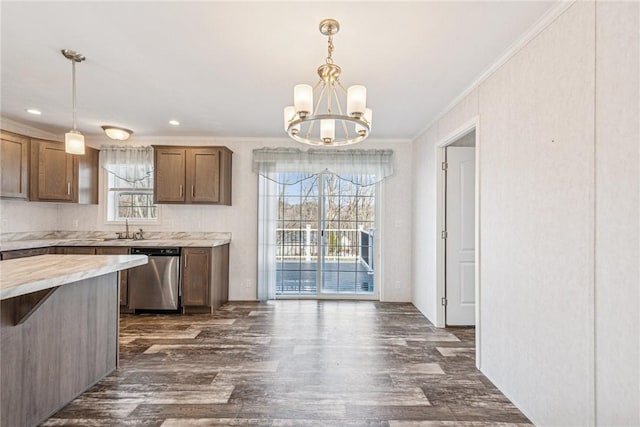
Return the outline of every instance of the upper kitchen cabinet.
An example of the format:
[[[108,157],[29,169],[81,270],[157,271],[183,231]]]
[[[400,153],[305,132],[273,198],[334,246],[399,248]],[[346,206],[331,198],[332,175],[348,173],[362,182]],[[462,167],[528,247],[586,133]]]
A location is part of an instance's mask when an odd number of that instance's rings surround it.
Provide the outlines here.
[[[166,146],[154,146],[155,165],[154,172],[154,194],[156,203],[209,204],[231,205],[231,185],[232,151],[225,147],[188,147]]]
[[[64,143],[60,142],[36,139],[32,139],[30,154],[30,181],[29,200],[38,201],[73,202],[84,204],[96,204],[98,200],[98,151],[89,147],[85,147],[85,155],[77,156],[66,153],[64,147]]]
[[[0,138],[1,142],[0,151],[0,181],[1,185],[0,196],[4,198],[13,198],[26,199],[28,196],[28,170],[29,148],[30,138],[20,135],[0,130]]]

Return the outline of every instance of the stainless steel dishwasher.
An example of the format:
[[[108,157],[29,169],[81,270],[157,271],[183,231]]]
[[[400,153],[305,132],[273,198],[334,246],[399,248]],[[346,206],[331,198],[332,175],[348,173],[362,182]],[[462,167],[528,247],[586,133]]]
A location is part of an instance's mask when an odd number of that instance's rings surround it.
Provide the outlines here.
[[[179,310],[180,272],[180,248],[171,247],[171,248],[148,247],[146,248],[131,248],[131,254],[140,254],[148,256],[148,264],[130,269],[128,281],[129,285],[129,308],[136,310]]]

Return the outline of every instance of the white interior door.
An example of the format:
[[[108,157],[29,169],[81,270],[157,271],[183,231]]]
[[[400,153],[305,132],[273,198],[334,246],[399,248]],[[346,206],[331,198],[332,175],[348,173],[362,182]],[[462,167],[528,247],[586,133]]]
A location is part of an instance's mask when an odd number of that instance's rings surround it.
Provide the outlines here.
[[[446,161],[448,165],[446,176],[446,229],[447,233],[445,257],[446,309],[446,325],[475,325],[475,319],[475,147],[454,147],[448,146],[446,150]]]

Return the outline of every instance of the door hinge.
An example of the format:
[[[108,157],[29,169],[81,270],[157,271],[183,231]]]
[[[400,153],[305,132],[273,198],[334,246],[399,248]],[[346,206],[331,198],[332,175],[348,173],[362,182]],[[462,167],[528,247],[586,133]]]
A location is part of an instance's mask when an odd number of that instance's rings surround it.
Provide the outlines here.
[[[441,166],[443,171],[447,171],[448,167],[448,162],[442,162],[442,166]]]
[[[446,230],[442,230],[441,233],[441,238],[443,239],[447,239],[448,237],[448,232]]]
[[[442,297],[441,301],[442,305],[443,306],[447,306],[448,304],[448,299],[447,301],[446,297]]]

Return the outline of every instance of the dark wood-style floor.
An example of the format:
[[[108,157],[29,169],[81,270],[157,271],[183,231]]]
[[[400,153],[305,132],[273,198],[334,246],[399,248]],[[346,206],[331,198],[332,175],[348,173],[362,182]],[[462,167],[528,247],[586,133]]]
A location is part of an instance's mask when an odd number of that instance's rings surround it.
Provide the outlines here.
[[[69,404],[42,425],[49,426],[74,425],[161,426],[165,427],[227,425],[278,426],[448,426],[530,425],[528,419],[474,367],[474,329],[436,329],[410,304],[338,301],[278,301],[266,303],[229,303],[214,315],[126,315],[121,318],[121,364],[119,369]]]

